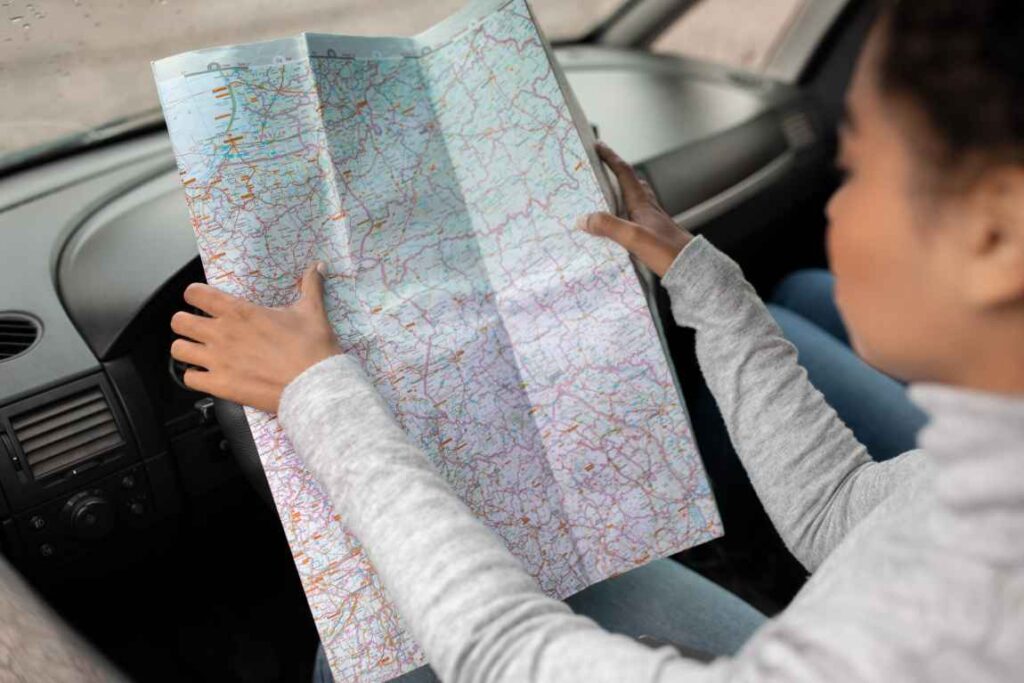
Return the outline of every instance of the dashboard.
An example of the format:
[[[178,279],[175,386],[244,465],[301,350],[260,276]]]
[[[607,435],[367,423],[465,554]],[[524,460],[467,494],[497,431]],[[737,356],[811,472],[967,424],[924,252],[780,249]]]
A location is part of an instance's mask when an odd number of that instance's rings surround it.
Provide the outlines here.
[[[0,184],[0,549],[30,575],[59,571],[115,546],[129,547],[223,480],[242,477],[238,449],[223,433],[210,398],[186,390],[169,355],[171,314],[181,307],[184,286],[203,277],[169,142],[164,131],[155,131],[7,177]],[[764,287],[800,261],[814,260],[820,252],[820,217],[802,222],[793,217],[819,215],[827,185],[832,141],[818,101],[796,88],[684,59],[610,48],[566,47],[557,52],[573,90],[600,136],[636,166],[681,225],[707,236],[743,263],[754,283]],[[765,266],[764,245],[782,241],[787,255]]]

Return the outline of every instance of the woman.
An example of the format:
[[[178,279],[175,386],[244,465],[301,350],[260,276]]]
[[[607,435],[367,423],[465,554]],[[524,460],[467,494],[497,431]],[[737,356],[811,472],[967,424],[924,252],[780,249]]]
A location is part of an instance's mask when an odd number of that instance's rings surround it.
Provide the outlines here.
[[[190,286],[185,299],[213,317],[176,314],[174,357],[202,368],[186,373],[190,387],[277,413],[289,437],[364,545],[407,624],[443,680],[501,681],[768,681],[1019,680],[1024,670],[1024,9],[1014,0],[902,0],[888,4],[857,65],[841,135],[841,165],[849,175],[829,204],[829,249],[839,307],[858,353],[875,366],[912,384],[911,397],[931,417],[916,451],[876,463],[807,380],[794,351],[733,262],[704,241],[678,229],[629,166],[605,147],[600,152],[621,183],[630,221],[601,213],[581,218],[580,229],[621,244],[663,278],[677,323],[696,329],[697,356],[749,476],[784,541],[813,576],[784,613],[760,626],[737,654],[707,663],[611,633],[543,594],[500,542],[471,515],[400,429],[354,360],[341,352],[323,313],[319,275],[312,268],[303,279],[301,300],[287,309],[262,309],[203,285]]]

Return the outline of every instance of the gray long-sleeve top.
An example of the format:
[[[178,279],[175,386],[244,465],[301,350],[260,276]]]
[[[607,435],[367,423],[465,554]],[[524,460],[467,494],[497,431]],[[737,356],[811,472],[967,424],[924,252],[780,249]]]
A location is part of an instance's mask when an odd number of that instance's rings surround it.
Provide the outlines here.
[[[390,595],[442,679],[449,681],[1004,681],[1024,679],[1024,397],[1000,397],[935,386],[914,386],[912,396],[933,418],[921,437],[923,449],[877,464],[808,381],[795,355],[736,264],[700,237],[686,246],[663,278],[677,323],[696,329],[698,359],[749,476],[785,543],[814,575],[786,611],[759,630],[736,656],[704,665],[682,658],[670,648],[653,650],[608,632],[544,595],[494,534],[477,521],[403,432],[353,358],[337,355],[306,371],[284,390],[279,417],[289,437],[363,544]]]

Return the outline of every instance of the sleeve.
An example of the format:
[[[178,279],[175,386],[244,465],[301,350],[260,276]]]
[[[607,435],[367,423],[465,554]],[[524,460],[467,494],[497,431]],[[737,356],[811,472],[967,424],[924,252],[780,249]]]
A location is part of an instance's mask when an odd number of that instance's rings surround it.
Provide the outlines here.
[[[732,441],[758,495],[784,542],[808,570],[813,572],[850,529],[923,464],[918,450],[877,464],[807,378],[806,371],[798,365],[796,349],[784,337],[759,297],[743,276],[739,266],[699,235],[683,249],[661,280],[670,297],[673,316],[679,325],[695,329],[697,360],[719,407]]]
[[[605,632],[590,619],[573,614],[565,604],[545,596],[496,535],[478,521],[396,423],[382,399],[353,359],[339,354],[307,370],[287,387],[281,399],[279,418],[294,447],[324,487],[351,531],[361,540],[390,597],[443,681],[655,681],[679,678],[696,683],[721,680],[718,665],[707,666],[681,657],[672,648],[651,649],[629,638]]]

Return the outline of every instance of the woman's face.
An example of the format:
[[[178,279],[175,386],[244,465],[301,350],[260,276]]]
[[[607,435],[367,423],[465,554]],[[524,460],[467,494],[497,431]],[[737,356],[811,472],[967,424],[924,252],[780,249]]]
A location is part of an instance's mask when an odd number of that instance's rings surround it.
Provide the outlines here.
[[[876,28],[859,60],[847,99],[847,118],[840,131],[840,165],[847,178],[828,204],[828,250],[831,267],[836,277],[836,300],[856,350],[868,362],[890,374],[909,381],[952,381],[963,336],[972,313],[957,290],[958,257],[950,235],[968,207],[953,200],[939,200],[927,181],[929,168],[907,136],[915,122],[912,109],[891,101],[880,90],[876,71],[880,36]]]

